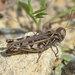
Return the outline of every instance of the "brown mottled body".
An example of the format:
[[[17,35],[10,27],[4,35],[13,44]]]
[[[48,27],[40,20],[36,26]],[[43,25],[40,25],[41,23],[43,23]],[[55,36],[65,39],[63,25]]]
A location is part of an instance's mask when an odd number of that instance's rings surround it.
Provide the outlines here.
[[[50,47],[55,46],[55,48],[57,44],[61,42],[64,38],[66,34],[66,30],[64,28],[60,27],[58,29],[54,30],[48,30],[47,32],[36,35],[31,36],[27,36],[26,38],[10,39],[7,40],[6,43],[7,41],[7,46],[8,48],[6,52],[7,55],[11,55],[20,53],[24,52],[35,53],[40,53],[48,49],[48,48],[52,48]]]

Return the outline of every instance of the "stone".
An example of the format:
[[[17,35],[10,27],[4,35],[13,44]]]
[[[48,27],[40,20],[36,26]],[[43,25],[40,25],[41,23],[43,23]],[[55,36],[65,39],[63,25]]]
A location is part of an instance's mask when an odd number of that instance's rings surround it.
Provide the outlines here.
[[[15,55],[6,57],[5,55],[5,51],[7,50],[0,50],[0,75],[50,75],[52,68],[56,59],[56,57],[52,50],[49,48],[49,49],[43,52],[38,62],[36,62],[38,58],[38,53],[23,54]],[[62,53],[61,52],[60,48],[59,47],[58,57],[60,57]],[[4,43],[0,45],[0,47],[6,47],[6,43]],[[56,48],[53,47],[53,50],[56,52],[57,51]],[[30,33],[31,35],[31,32]]]

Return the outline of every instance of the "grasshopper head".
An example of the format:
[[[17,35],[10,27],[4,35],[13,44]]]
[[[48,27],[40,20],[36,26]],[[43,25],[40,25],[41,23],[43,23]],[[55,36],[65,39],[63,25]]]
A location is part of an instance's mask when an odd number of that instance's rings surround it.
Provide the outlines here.
[[[59,41],[60,42],[64,40],[62,39],[64,39],[66,35],[66,31],[63,27],[59,27],[56,31],[58,35]]]

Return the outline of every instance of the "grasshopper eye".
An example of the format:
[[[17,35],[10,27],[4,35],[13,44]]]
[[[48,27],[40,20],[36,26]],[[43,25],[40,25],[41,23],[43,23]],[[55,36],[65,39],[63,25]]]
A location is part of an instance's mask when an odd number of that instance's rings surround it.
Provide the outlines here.
[[[58,32],[58,33],[60,36],[59,36],[61,39],[60,39],[61,41],[64,39],[65,36],[66,36],[66,30],[63,27],[60,27],[55,31]],[[62,40],[61,40],[62,39]]]

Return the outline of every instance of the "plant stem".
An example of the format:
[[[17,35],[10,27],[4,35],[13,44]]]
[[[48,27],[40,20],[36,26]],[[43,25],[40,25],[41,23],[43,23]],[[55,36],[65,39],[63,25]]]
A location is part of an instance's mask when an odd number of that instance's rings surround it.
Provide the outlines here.
[[[39,29],[39,25],[36,20],[31,14],[30,16],[35,23],[37,27],[38,31]]]

